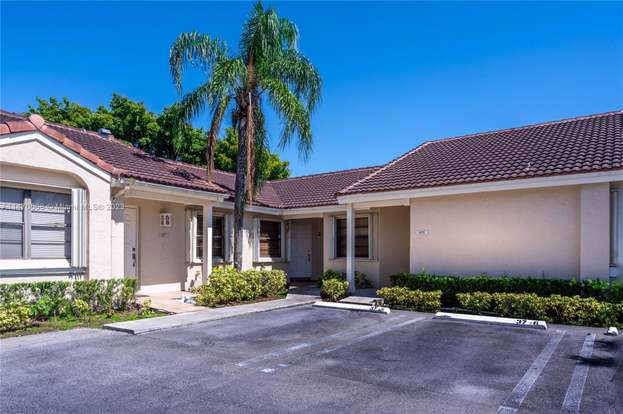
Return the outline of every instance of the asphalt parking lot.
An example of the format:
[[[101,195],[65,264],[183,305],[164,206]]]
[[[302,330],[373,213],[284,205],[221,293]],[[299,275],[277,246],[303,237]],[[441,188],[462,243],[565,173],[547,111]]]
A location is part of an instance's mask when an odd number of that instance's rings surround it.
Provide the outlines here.
[[[262,413],[317,412],[368,413],[547,413],[552,412],[623,413],[623,337],[605,337],[599,329],[554,326],[545,331],[435,320],[428,314],[394,312],[389,316],[300,306],[135,336],[114,332],[87,329],[0,340],[0,409],[1,413],[206,412],[219,413],[258,412]]]

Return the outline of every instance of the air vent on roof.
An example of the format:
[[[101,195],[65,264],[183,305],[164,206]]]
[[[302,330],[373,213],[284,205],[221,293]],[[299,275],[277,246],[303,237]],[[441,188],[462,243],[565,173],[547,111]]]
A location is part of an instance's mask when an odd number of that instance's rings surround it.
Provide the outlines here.
[[[105,128],[99,128],[98,131],[99,135],[103,137],[104,138],[111,138],[112,136],[112,134],[110,130]]]

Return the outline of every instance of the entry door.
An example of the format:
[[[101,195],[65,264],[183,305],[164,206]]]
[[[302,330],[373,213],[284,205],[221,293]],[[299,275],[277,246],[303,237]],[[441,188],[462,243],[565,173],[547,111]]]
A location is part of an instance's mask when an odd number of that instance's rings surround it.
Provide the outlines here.
[[[138,211],[136,208],[126,207],[124,210],[124,276],[131,277],[137,277],[138,273],[137,269],[138,263],[138,250],[137,241],[138,219]]]
[[[290,277],[300,278],[305,277],[312,277],[312,223],[303,221],[291,221],[290,228],[290,260],[289,273]]]

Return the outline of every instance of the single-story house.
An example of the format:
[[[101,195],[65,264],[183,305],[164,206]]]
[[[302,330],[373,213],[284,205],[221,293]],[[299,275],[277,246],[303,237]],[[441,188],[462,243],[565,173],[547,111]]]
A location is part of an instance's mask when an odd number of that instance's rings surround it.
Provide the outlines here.
[[[327,269],[366,273],[375,286],[387,285],[389,275],[399,272],[463,275],[480,274],[562,278],[617,278],[623,273],[623,110],[527,126],[426,142],[385,165],[311,175],[267,182],[247,210],[244,221],[244,269],[261,266],[286,270],[290,278],[315,278]],[[0,283],[85,278],[138,277],[143,292],[186,289],[206,281],[213,267],[232,262],[234,174],[216,170],[212,182],[206,182],[204,168],[149,155],[102,130],[95,132],[49,123],[37,114],[27,118],[0,110]]]

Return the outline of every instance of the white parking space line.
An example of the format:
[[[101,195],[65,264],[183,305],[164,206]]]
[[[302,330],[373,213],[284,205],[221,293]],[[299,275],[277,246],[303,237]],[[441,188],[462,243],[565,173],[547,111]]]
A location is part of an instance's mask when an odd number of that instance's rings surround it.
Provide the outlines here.
[[[284,349],[271,352],[257,356],[236,364],[240,367],[249,367],[253,365],[263,364],[266,361],[270,360],[308,348],[312,348],[325,343],[345,337],[356,335],[358,331],[365,331],[375,327],[375,325],[379,325],[380,329],[373,332],[356,338],[355,342],[374,336],[382,334],[392,329],[394,329],[425,319],[424,317],[419,317],[383,328],[383,323],[377,323],[347,330],[323,337],[317,341],[313,342],[297,344]],[[405,315],[398,315],[395,319],[402,319]],[[347,343],[353,343],[352,340]]]
[[[312,355],[316,356],[320,356],[343,348],[370,338],[376,336],[381,335],[391,330],[403,327],[422,320],[426,318],[422,317],[419,317],[391,326],[387,328],[358,337],[353,340],[346,343],[339,344],[335,346],[326,348],[317,352]]]
[[[565,331],[556,330],[552,335],[548,343],[531,365],[511,393],[497,411],[497,414],[513,414],[519,409],[525,398],[540,375],[542,371],[547,364],[557,347],[565,333]]]
[[[571,381],[567,390],[563,404],[561,409],[561,413],[579,413],[584,387],[589,370],[589,366],[582,360],[577,361],[577,362],[572,375]],[[582,359],[587,359],[591,357],[593,352],[595,338],[595,334],[587,334],[584,341],[580,354]]]

